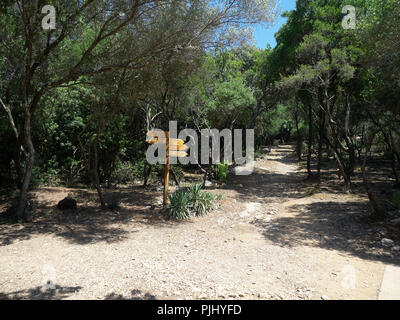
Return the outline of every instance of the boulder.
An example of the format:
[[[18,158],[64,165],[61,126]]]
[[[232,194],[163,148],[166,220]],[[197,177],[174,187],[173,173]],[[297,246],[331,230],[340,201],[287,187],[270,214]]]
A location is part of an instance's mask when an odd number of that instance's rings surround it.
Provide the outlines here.
[[[70,196],[68,195],[67,197],[62,200],[57,204],[57,208],[61,210],[76,210],[77,208],[77,201]]]

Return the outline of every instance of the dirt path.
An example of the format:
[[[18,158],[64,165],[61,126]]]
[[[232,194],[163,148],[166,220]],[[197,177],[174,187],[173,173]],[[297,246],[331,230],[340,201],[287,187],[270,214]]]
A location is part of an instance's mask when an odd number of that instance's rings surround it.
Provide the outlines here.
[[[97,222],[95,218],[85,221],[76,216],[76,223],[60,226],[42,226],[8,227],[0,231],[0,298],[107,299],[362,299],[377,299],[385,263],[399,264],[398,256],[381,249],[366,225],[358,222],[366,202],[365,198],[328,191],[310,192],[310,187],[301,182],[304,176],[292,155],[290,146],[276,148],[263,159],[257,161],[255,173],[251,176],[233,177],[224,188],[212,191],[224,195],[220,208],[207,216],[182,223],[166,221],[151,213],[151,206],[155,195],[144,191],[138,204]],[[50,289],[45,290],[42,285],[47,282]],[[46,204],[53,206],[57,202],[53,200]]]

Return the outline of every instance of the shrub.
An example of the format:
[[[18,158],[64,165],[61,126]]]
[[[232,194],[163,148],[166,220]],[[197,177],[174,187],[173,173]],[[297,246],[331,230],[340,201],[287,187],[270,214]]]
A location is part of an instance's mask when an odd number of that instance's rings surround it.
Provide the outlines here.
[[[221,182],[222,181],[226,182],[227,180],[228,173],[229,169],[229,164],[227,163],[219,163],[217,166],[217,172],[218,178]]]
[[[394,190],[393,193],[393,205],[398,209],[400,209],[400,190]]]
[[[170,204],[169,213],[168,211],[169,216],[178,220],[183,220],[187,219],[191,217],[191,207],[189,193],[184,189],[183,189],[175,191],[172,195],[169,195]]]
[[[170,207],[168,213],[170,217],[180,220],[188,219],[194,216],[202,216],[207,214],[207,212],[213,208],[213,205],[216,198],[212,193],[206,192],[201,191],[202,185],[198,184],[190,187],[191,188],[180,189],[176,191],[171,195],[169,197],[170,203]]]
[[[211,193],[207,192],[203,192],[201,191],[202,185],[198,184],[193,186],[190,189],[190,198],[192,206],[193,212],[194,212],[196,216],[201,216],[205,215],[210,208],[211,208],[214,200],[214,196]]]

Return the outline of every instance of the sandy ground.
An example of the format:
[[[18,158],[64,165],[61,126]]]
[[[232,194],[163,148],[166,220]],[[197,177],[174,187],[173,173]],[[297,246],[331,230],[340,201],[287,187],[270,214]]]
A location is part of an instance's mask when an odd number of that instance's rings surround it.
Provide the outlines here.
[[[290,145],[273,148],[271,153],[256,162],[256,168],[253,176],[233,176],[224,187],[211,191],[224,195],[219,208],[207,216],[180,223],[163,219],[154,200],[159,199],[162,192],[142,189],[122,191],[122,209],[116,212],[102,212],[90,207],[90,202],[83,203],[81,209],[65,218],[53,208],[70,190],[63,188],[51,188],[33,193],[38,205],[38,210],[47,210],[47,215],[53,215],[53,223],[39,219],[32,224],[0,226],[0,298],[7,299],[268,299],[377,299],[385,264],[400,265],[399,253],[381,247],[378,228],[362,221],[368,209],[367,200],[363,195],[346,194],[328,188],[315,190],[302,180],[306,177],[293,157]],[[84,195],[88,201],[95,195]]]

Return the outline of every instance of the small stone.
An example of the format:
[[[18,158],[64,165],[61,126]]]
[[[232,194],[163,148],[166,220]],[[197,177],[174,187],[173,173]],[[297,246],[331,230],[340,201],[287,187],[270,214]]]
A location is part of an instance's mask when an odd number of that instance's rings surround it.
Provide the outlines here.
[[[323,300],[329,300],[329,297],[325,295],[322,295],[321,298]]]
[[[190,247],[190,245],[191,244],[187,243],[183,246],[186,247]]]
[[[382,246],[385,247],[392,247],[394,243],[394,241],[390,239],[387,238],[383,238],[381,241]]]
[[[392,223],[390,224],[396,225],[394,226],[400,225],[400,218],[395,218],[397,219],[394,219],[390,221]]]
[[[385,229],[382,229],[378,230],[378,233],[383,236],[385,236],[387,234],[387,230]]]
[[[205,187],[211,187],[213,185],[212,182],[211,182],[207,180],[205,182]]]
[[[400,246],[396,246],[392,247],[392,250],[395,251],[400,251]]]

